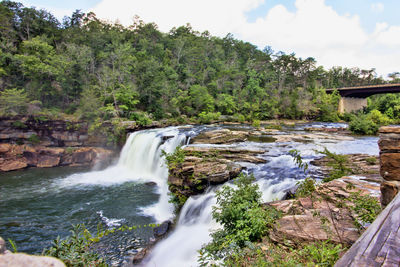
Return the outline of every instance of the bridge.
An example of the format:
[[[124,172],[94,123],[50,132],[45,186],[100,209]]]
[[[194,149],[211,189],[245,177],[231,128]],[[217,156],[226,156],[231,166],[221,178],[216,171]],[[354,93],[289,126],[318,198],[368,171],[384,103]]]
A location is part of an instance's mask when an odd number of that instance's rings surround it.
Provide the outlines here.
[[[326,93],[331,93],[335,90],[337,90],[341,97],[339,104],[339,109],[338,107],[340,113],[349,112],[359,110],[367,106],[367,102],[366,98],[370,96],[375,94],[396,93],[400,93],[400,84],[383,84],[381,85],[372,85],[352,87],[346,87],[334,89],[326,89]]]

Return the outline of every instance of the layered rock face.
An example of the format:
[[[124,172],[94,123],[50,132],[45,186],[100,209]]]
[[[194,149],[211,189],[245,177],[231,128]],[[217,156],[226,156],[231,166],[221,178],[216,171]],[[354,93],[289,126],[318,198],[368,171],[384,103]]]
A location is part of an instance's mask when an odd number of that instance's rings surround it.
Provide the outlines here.
[[[16,116],[12,117],[0,117],[0,171],[9,171],[21,169],[28,167],[50,167],[72,165],[72,166],[105,163],[110,160],[113,153],[111,150],[91,146],[102,146],[106,142],[101,134],[94,136],[88,136],[88,123],[67,121],[61,120],[52,120],[42,117],[33,117]]]
[[[379,197],[379,184],[369,182],[351,177],[343,177],[327,183],[321,184],[311,196],[295,199],[278,201],[266,204],[274,207],[284,213],[283,217],[277,221],[273,229],[269,234],[270,238],[275,242],[288,246],[296,247],[298,244],[311,243],[317,241],[329,241],[340,244],[352,244],[360,237],[360,231],[355,225],[355,220],[357,216],[351,208],[354,205],[349,198],[351,194],[357,192],[364,195]]]
[[[88,125],[82,122],[75,122],[60,120],[50,120],[44,117],[37,117],[29,116],[31,117],[16,116],[14,117],[2,117],[0,120],[0,143],[17,143],[21,144],[38,143],[44,146],[50,146],[61,147],[65,146],[70,147],[82,146],[87,145],[89,138],[87,133]]]
[[[267,162],[263,159],[256,156],[265,151],[247,149],[242,147],[234,147],[230,146],[226,147],[206,146],[188,146],[183,149],[184,157],[183,162],[179,164],[170,170],[168,179],[170,191],[175,194],[187,197],[201,193],[210,185],[221,184],[238,176],[243,168],[238,162],[263,163]],[[249,134],[242,131],[233,131],[226,129],[220,129],[203,133],[197,136],[192,140],[192,144],[230,144],[245,141]]]
[[[380,138],[378,143],[380,150],[380,173],[384,180],[381,184],[381,202],[383,206],[387,206],[400,190],[400,126],[386,126],[380,128],[379,133]]]
[[[77,147],[75,148],[34,146],[26,145],[4,144],[0,144],[0,171],[9,171],[21,169],[28,167],[45,167],[68,166],[66,165],[75,166],[101,164],[107,164],[111,159],[114,152],[103,148],[93,147]]]

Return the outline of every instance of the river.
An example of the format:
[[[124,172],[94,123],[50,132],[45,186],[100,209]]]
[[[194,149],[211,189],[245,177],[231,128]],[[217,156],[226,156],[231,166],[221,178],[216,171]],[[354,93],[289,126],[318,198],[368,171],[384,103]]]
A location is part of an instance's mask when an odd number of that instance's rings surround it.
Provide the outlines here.
[[[69,167],[45,169],[30,169],[0,174],[0,236],[14,240],[20,252],[39,253],[58,236],[68,236],[71,224],[84,223],[91,230],[95,230],[99,222],[110,229],[122,224],[133,225],[140,225],[163,221],[174,217],[172,204],[168,203],[168,193],[167,182],[168,172],[161,154],[162,149],[170,154],[178,145],[186,145],[191,138],[202,131],[217,128],[210,126],[187,126],[142,131],[131,134],[115,163],[103,170],[90,170],[86,168]],[[286,190],[306,176],[297,168],[289,154],[289,150],[298,149],[306,162],[319,156],[315,150],[325,147],[334,152],[345,154],[356,153],[364,153],[375,155],[379,153],[376,137],[349,137],[338,140],[334,134],[327,134],[321,139],[275,142],[270,137],[231,145],[262,149],[264,153],[259,156],[267,160],[265,164],[255,164],[243,163],[247,168],[246,172],[253,173],[263,193],[263,201],[269,201],[281,198]],[[210,240],[209,231],[219,226],[212,220],[211,208],[215,203],[215,187],[203,194],[189,198],[178,217],[175,230],[165,239],[157,244],[145,263],[151,266],[196,266],[197,251],[202,245]],[[101,246],[110,263],[117,266],[122,264],[152,237],[152,229],[142,229],[131,233],[125,232],[106,238]],[[344,125],[315,123],[283,128],[279,135],[304,133],[304,127],[340,127]],[[317,167],[311,167],[309,172],[315,176],[319,176]],[[245,130],[252,128],[244,125],[234,127]]]

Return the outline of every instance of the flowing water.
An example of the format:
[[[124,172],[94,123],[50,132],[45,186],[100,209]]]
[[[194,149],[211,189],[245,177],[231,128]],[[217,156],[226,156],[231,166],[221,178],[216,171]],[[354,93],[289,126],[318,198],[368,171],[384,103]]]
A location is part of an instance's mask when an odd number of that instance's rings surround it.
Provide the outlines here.
[[[140,225],[158,222],[173,218],[173,206],[168,202],[167,171],[162,154],[162,150],[170,153],[179,145],[188,144],[191,137],[204,130],[214,128],[202,126],[198,127],[169,128],[143,131],[131,134],[122,150],[118,161],[112,166],[100,171],[90,171],[86,168],[70,168],[34,169],[0,174],[0,236],[14,240],[21,252],[38,253],[51,244],[51,240],[59,236],[67,236],[72,224],[85,223],[92,231],[100,221],[107,228],[117,227],[122,224],[133,225]],[[248,172],[254,174],[262,192],[263,201],[279,199],[299,180],[304,178],[304,173],[298,170],[288,152],[294,148],[299,150],[305,161],[310,161],[318,156],[315,150],[325,147],[332,151],[345,154],[356,153],[378,154],[377,137],[352,138],[339,141],[332,137],[319,140],[304,141],[276,142],[270,137],[255,139],[243,143],[228,145],[261,149],[265,152],[259,156],[267,160],[266,164],[256,164],[242,163]],[[211,211],[215,201],[216,186],[203,194],[189,198],[180,213],[175,230],[165,239],[157,244],[145,264],[151,266],[196,266],[198,249],[210,240],[209,232],[219,227],[212,219]],[[113,265],[120,265],[124,258],[137,252],[137,247],[143,246],[152,235],[151,229],[145,229],[132,233],[125,233],[106,238],[103,248]],[[281,134],[302,133],[305,127],[313,127],[318,125],[297,126],[283,129]],[[310,172],[318,177],[318,169],[310,167]],[[337,127],[342,125],[331,124],[327,127]],[[246,130],[249,126],[236,126]]]

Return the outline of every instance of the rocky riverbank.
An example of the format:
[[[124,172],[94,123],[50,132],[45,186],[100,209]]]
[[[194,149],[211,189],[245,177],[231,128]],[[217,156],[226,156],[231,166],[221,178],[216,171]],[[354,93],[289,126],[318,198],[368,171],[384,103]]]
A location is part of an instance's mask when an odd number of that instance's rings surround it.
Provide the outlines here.
[[[40,116],[16,116],[12,117],[0,117],[0,171],[9,171],[21,169],[29,167],[37,167],[42,168],[47,167],[87,165],[106,164],[110,162],[115,153],[114,149],[106,146],[106,136],[100,132],[92,135],[88,135],[88,124],[84,122],[63,120],[52,120],[46,117]]]

